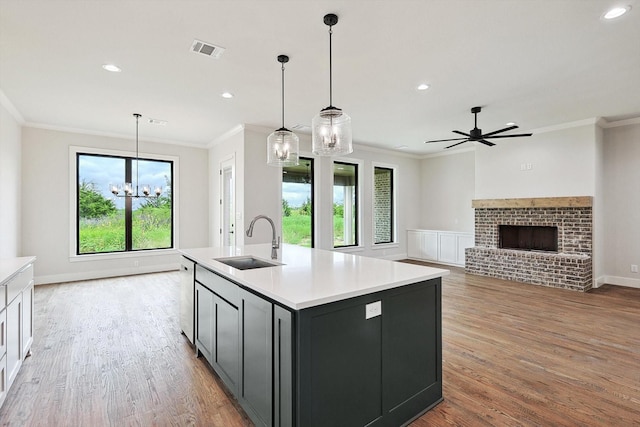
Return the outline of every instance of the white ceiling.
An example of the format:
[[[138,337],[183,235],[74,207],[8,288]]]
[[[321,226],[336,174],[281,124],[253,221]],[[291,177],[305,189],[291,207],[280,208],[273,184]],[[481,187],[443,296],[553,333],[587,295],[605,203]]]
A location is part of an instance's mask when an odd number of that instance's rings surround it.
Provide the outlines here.
[[[512,121],[526,131],[597,117],[615,120],[640,116],[640,0],[622,0],[633,9],[617,21],[605,22],[601,15],[619,0],[457,0],[381,1],[245,0],[223,1],[162,0],[63,1],[59,0],[0,0],[0,88],[27,124],[132,137],[135,131],[134,111],[169,123],[158,127],[141,120],[140,139],[168,141],[205,146],[241,123],[277,128],[281,125],[280,65],[276,60],[278,53],[291,56],[286,68],[286,126],[310,125],[313,115],[329,104],[328,27],[322,22],[325,13],[337,13],[340,22],[333,28],[333,103],[351,116],[355,143],[391,148],[406,144],[409,152],[420,154],[442,150],[447,143],[424,144],[425,140],[457,137],[450,130],[469,131],[473,126],[472,106],[484,106],[477,123],[485,131],[495,130]],[[225,47],[223,56],[216,60],[189,52],[194,38]],[[109,73],[100,67],[107,62],[121,66],[122,73]],[[425,92],[415,90],[422,81],[432,86]],[[230,101],[219,96],[224,90],[236,94]]]

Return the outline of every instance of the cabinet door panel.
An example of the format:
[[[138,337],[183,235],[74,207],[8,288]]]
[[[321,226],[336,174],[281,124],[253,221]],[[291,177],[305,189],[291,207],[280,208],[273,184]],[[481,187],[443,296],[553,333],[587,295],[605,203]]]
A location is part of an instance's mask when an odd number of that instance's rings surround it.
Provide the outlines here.
[[[230,304],[222,298],[215,296],[214,299],[215,308],[214,333],[214,344],[215,348],[213,366],[216,371],[227,385],[234,393],[238,393],[238,387],[240,371],[239,367],[240,357],[239,339],[240,335],[238,308]]]
[[[438,260],[443,262],[450,263],[457,263],[457,235],[453,234],[439,233],[439,253]]]
[[[438,260],[438,232],[422,232],[422,258],[426,260]]]
[[[22,328],[22,355],[23,359],[30,354],[30,350],[33,340],[33,304],[34,282],[31,281],[30,285],[24,289],[22,294],[23,300],[23,312],[22,319],[23,323]]]
[[[273,375],[274,387],[274,425],[277,427],[290,427],[294,424],[292,419],[293,413],[293,353],[292,330],[292,313],[276,305],[274,308],[274,337],[273,341],[274,349],[274,371]]]
[[[22,344],[21,346],[22,332],[21,328],[22,322],[22,295],[20,294],[6,307],[7,321],[7,351],[6,355],[7,365],[7,388],[10,387],[18,372],[22,362]]]
[[[252,417],[257,425],[272,426],[272,316],[273,304],[246,291],[242,291],[242,365],[243,371],[241,393],[241,403]]]
[[[213,362],[213,353],[214,345],[213,341],[214,313],[214,295],[210,290],[196,282],[196,305],[197,309],[196,328],[196,344],[197,350],[203,354],[211,365]]]

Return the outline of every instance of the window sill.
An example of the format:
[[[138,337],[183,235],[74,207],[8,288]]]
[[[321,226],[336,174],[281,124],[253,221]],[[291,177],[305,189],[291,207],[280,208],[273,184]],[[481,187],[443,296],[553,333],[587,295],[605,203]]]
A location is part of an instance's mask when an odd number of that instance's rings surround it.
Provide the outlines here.
[[[390,243],[384,243],[376,244],[372,245],[370,249],[373,250],[380,250],[394,248],[398,248],[399,244],[396,242],[392,242]]]
[[[169,249],[145,250],[136,251],[115,253],[95,254],[73,255],[69,257],[69,261],[73,262],[98,261],[105,260],[121,259],[143,257],[153,256],[170,255],[176,254],[179,252],[174,248]]]
[[[360,252],[364,251],[365,248],[362,246],[348,246],[344,247],[337,247],[333,248],[334,251],[341,252],[351,253]]]

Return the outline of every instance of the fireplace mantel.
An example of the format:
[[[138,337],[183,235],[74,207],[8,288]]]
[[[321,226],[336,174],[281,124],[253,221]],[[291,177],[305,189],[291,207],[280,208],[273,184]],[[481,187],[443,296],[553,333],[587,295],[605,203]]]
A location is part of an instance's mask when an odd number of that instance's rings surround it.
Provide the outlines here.
[[[497,199],[478,199],[472,200],[472,208],[542,208],[565,207],[593,207],[593,197],[588,196],[572,197],[555,197],[533,198],[519,198]]]

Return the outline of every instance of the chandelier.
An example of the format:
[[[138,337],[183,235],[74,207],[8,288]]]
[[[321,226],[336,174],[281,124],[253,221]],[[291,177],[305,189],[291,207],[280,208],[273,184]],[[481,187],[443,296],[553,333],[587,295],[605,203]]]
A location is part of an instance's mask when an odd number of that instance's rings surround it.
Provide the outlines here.
[[[136,171],[135,192],[134,190],[134,186],[132,182],[126,182],[122,184],[110,184],[109,188],[112,194],[117,197],[146,198],[158,198],[162,193],[162,186],[157,186],[153,187],[153,195],[152,192],[152,186],[148,184],[142,185],[141,188],[142,194],[139,194],[139,157],[138,148],[139,144],[138,137],[139,119],[142,114],[134,113],[133,115],[136,120],[136,155],[135,159],[136,165]]]

